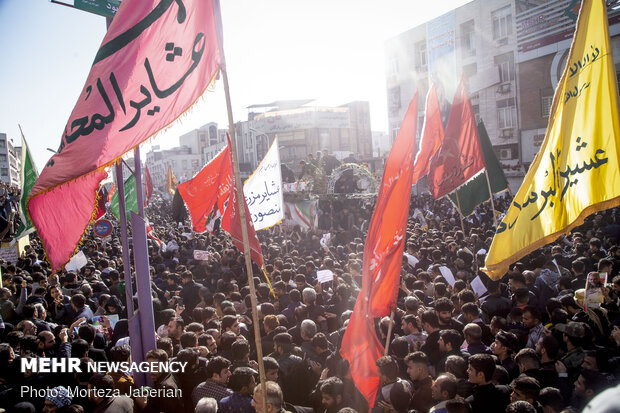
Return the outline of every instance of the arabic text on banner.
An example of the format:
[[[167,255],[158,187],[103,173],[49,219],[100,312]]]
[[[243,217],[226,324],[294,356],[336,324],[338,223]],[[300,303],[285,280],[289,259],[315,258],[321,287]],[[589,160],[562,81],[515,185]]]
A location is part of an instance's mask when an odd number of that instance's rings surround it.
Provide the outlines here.
[[[278,144],[278,139],[276,136],[269,150],[259,165],[250,178],[244,183],[244,195],[256,230],[268,228],[280,222],[284,217],[282,182]]]
[[[219,5],[218,1],[188,0],[144,0],[122,2],[97,53],[83,89],[65,127],[57,152],[47,163],[33,189],[28,204],[29,214],[41,238],[53,269],[57,271],[69,260],[91,219],[100,182],[106,175],[104,168],[175,120],[191,106],[213,82],[219,69],[221,54],[218,43]]]
[[[608,31],[605,4],[602,0],[582,2],[576,30],[565,71],[556,91],[545,139],[514,200],[497,230],[488,254],[484,271],[494,279],[501,278],[512,263],[581,224],[588,215],[620,204],[620,121],[618,110],[616,78]]]

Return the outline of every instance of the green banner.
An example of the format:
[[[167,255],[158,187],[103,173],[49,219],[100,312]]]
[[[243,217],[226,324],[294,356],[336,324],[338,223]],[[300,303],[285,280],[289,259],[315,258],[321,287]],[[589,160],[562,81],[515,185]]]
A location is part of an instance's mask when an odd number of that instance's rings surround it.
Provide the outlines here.
[[[130,219],[130,212],[133,211],[137,214],[138,212],[138,208],[136,186],[136,182],[135,177],[132,175],[126,179],[124,183],[125,199],[126,215],[128,222]],[[120,219],[119,205],[118,196],[119,191],[117,190],[113,195],[110,206],[110,209],[113,215],[118,219]]]
[[[17,229],[15,239],[18,239],[31,233],[35,230],[33,225],[26,213],[27,209],[26,201],[38,177],[38,173],[30,151],[22,133],[21,173],[20,171],[21,189],[21,196],[19,206],[20,223]]]
[[[74,0],[74,7],[78,9],[82,10],[106,17],[113,18],[117,11],[120,5],[121,0]]]
[[[474,212],[476,206],[490,199],[485,173],[482,173],[466,183],[457,190],[449,195],[450,200],[456,205],[458,205],[455,193],[458,192],[458,198],[462,215],[467,216]],[[503,169],[493,150],[487,131],[482,121],[478,125],[479,138],[484,157],[491,188],[494,193],[498,193],[508,189],[508,182],[504,174]]]

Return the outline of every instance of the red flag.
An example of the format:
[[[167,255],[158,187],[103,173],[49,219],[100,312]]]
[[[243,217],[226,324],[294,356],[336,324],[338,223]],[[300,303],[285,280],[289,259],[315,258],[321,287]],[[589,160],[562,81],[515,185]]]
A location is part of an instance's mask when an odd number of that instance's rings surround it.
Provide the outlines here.
[[[430,161],[442,144],[444,137],[444,131],[439,104],[434,83],[429,90],[426,101],[426,106],[425,119],[422,132],[422,137],[420,142],[420,146],[415,158],[413,173],[412,184],[416,184],[419,179],[428,174],[430,165]]]
[[[151,176],[148,167],[148,165],[146,165],[145,170],[145,199],[146,197],[144,204],[145,208],[147,206],[149,202],[153,192],[153,185]]]
[[[95,221],[100,219],[101,217],[105,215],[106,211],[106,206],[105,206],[107,198],[105,187],[102,186],[99,190],[97,196],[97,206],[96,215],[94,219]]]
[[[112,198],[114,194],[116,191],[116,187],[115,183],[112,183],[112,185],[107,195],[106,203],[111,203]]]
[[[477,125],[467,93],[464,78],[463,78],[456,92],[448,121],[442,146],[431,161],[428,179],[434,198],[440,198],[455,190],[475,175],[485,167],[483,154],[479,142]]]
[[[232,180],[232,162],[230,146],[227,146],[213,159],[195,176],[192,179],[178,185],[178,189],[190,213],[191,218],[194,231],[201,233],[206,231],[206,225],[209,215],[212,211],[215,204],[217,203],[220,211],[224,210],[223,206],[224,202],[228,198]]]
[[[232,185],[229,191],[228,203],[225,210],[222,220],[221,227],[231,235],[235,247],[244,253],[244,248],[242,234],[241,219],[237,197],[237,193],[234,174],[231,167],[231,181]],[[248,238],[250,247],[252,260],[262,269],[263,261],[261,246],[256,234],[248,207],[244,197],[243,201],[245,212],[245,218]],[[229,150],[230,165],[232,166],[232,154]],[[227,136],[229,141],[227,146],[230,147],[230,137]]]
[[[377,339],[374,326],[374,318],[387,315],[395,308],[403,256],[412,183],[417,115],[417,93],[410,104],[386,163],[382,180],[366,240],[364,252],[362,289],[358,297],[355,308],[344,336],[341,348],[341,355],[349,361],[351,375],[358,389],[372,408],[379,386],[379,377],[375,362],[383,353],[383,346]]]

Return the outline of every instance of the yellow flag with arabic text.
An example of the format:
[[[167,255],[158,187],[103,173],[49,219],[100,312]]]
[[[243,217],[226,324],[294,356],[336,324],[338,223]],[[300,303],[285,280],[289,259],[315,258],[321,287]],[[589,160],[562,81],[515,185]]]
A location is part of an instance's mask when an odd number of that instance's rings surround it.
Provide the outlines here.
[[[178,182],[172,171],[171,166],[169,166],[168,169],[166,179],[166,188],[168,192],[170,195],[174,195]]]
[[[617,83],[609,36],[605,2],[601,0],[583,0],[581,6],[577,26],[565,70],[556,90],[544,141],[509,209],[497,230],[487,256],[484,271],[493,279],[500,279],[508,270],[510,265],[531,252],[553,241],[560,235],[583,223],[584,218],[595,212],[620,205],[620,132]]]

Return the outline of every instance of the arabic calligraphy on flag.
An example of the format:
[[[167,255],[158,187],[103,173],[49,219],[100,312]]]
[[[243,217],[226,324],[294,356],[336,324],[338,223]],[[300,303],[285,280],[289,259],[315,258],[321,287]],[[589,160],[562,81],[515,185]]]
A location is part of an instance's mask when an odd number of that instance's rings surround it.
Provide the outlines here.
[[[105,176],[104,168],[148,138],[174,121],[194,103],[213,82],[218,72],[221,59],[218,38],[220,25],[218,1],[188,0],[125,0],[121,5],[96,55],[86,82],[66,125],[57,153],[50,159],[33,188],[28,205],[29,212],[41,238],[53,269],[58,270],[69,260],[90,221],[99,184]]]
[[[280,222],[284,217],[282,182],[278,144],[278,138],[276,137],[266,155],[252,175],[244,184],[244,194],[254,225],[255,230],[259,230],[268,228]]]
[[[620,123],[616,74],[610,45],[605,4],[602,0],[582,2],[575,35],[565,71],[556,90],[545,138],[541,147],[510,207],[495,234],[486,261],[485,272],[493,279],[501,278],[512,263],[581,224],[588,215],[620,204]]]

